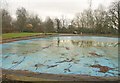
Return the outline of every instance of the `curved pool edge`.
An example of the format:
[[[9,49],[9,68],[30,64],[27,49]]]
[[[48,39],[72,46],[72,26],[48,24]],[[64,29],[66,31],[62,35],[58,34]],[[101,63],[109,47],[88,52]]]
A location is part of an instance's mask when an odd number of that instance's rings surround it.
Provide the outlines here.
[[[2,41],[0,41],[0,44],[8,43],[16,41],[27,40],[37,38],[43,38],[47,37],[60,36],[88,36],[101,37],[107,37],[116,38],[120,38],[119,36],[111,36],[107,35],[109,36],[104,35],[106,36],[102,35],[94,35],[82,34],[84,35],[78,34],[53,34],[51,35],[38,35],[30,36],[22,37],[12,38],[8,39],[10,38],[6,39],[2,39]]]
[[[93,76],[84,75],[78,74],[75,75],[74,73],[74,75],[70,74],[72,75],[57,74],[40,73],[28,71],[26,70],[27,71],[23,70],[14,70],[2,69],[2,79],[3,81],[7,80],[11,80],[24,81],[119,81],[118,77],[107,77]]]
[[[2,39],[2,41],[0,41],[0,44],[8,43],[18,41],[24,40],[28,40],[38,38],[42,38],[55,36],[58,34],[54,34],[52,35],[38,35],[30,36],[22,37],[10,38],[6,39]]]

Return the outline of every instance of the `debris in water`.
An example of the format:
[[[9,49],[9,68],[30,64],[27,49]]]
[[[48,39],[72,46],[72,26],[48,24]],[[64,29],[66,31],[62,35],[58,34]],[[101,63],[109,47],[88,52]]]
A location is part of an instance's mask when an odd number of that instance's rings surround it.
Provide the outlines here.
[[[64,69],[65,74],[67,71],[70,72],[71,72],[70,69],[66,68],[67,69]]]
[[[67,49],[65,50],[70,50],[70,48],[68,47],[64,47]]]
[[[10,56],[6,56],[2,58],[6,58],[5,59],[9,57]]]
[[[58,65],[53,65],[49,66],[48,64],[48,68],[55,67]]]
[[[71,62],[75,59],[73,57],[72,59],[66,58],[66,60],[60,61],[55,63],[60,63],[67,62]]]
[[[13,61],[12,64],[14,64],[18,63],[18,61]]]
[[[41,67],[46,65],[40,64],[35,64],[34,66],[35,66],[37,71],[38,67]]]
[[[73,62],[76,64],[79,64],[77,63],[81,60],[74,60]]]
[[[90,52],[89,54],[93,56],[103,57],[101,56],[103,55],[100,55],[94,52]]]
[[[24,58],[19,62],[8,69],[13,69],[14,68],[20,64],[24,61],[26,57],[22,57]]]
[[[105,73],[109,71],[110,70],[114,69],[115,68],[111,68],[107,66],[102,66],[98,64],[96,65],[91,65],[90,67],[96,68],[100,68],[100,71],[99,72]]]
[[[49,46],[53,46],[51,45],[44,47],[41,49],[45,49],[51,47]]]
[[[64,69],[65,74],[67,72],[71,72],[70,68],[73,66],[71,64],[68,68]]]
[[[60,54],[64,56],[66,54],[62,53]]]

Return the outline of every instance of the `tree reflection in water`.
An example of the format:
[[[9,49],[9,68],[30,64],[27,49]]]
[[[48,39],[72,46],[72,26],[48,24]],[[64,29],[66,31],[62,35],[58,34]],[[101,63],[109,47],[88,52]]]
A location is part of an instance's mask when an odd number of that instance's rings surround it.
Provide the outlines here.
[[[71,40],[71,43],[76,46],[85,47],[93,47],[91,46],[98,47],[115,47],[115,44],[117,47],[116,43],[108,42],[110,43],[106,42],[101,42],[89,40],[85,41],[87,40]]]
[[[57,46],[60,47],[60,43],[66,43],[64,42],[71,44],[75,46],[84,47],[117,47],[119,45],[117,43],[109,42],[101,42],[89,40],[65,40],[67,41],[61,40],[58,36],[57,41]]]
[[[72,44],[76,46],[85,47],[89,47],[93,46],[93,41],[80,40],[79,41],[77,40],[71,40]]]
[[[60,41],[59,36],[57,39],[57,45],[59,48]]]

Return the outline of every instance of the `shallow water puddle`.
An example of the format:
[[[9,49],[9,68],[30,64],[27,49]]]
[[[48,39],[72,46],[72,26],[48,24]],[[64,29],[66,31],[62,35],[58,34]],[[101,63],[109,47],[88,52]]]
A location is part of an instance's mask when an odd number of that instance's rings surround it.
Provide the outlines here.
[[[95,37],[81,36],[83,37],[77,36],[60,36],[58,37],[54,37],[42,38],[27,40],[23,40],[10,43],[8,43],[1,45],[3,50],[2,55],[1,59],[2,57],[2,68],[6,69],[23,70],[28,70],[34,72],[46,73],[61,74],[81,74],[95,76],[118,76],[118,40],[117,38],[103,37]]]

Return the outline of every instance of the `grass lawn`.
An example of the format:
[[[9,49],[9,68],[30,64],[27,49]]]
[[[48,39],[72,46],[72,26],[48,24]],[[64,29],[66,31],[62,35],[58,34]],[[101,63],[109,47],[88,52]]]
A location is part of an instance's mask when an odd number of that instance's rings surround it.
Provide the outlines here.
[[[43,33],[6,33],[1,35],[3,39],[12,38],[21,37],[30,36],[42,34]]]
[[[1,38],[6,39],[12,38],[21,37],[32,36],[37,35],[41,35],[45,33],[29,33],[25,32],[27,33],[23,32],[21,33],[7,33],[0,35],[0,39],[3,39]],[[114,37],[118,37],[118,35],[114,35],[106,34],[95,34],[97,35],[93,34],[89,34],[89,36],[105,36]],[[46,33],[48,35],[55,34],[57,33]],[[88,34],[83,34],[83,36],[88,36]]]
[[[23,32],[19,33],[7,33],[0,35],[0,39],[3,39],[1,38],[6,39],[12,38],[21,37],[32,36],[36,35],[40,35],[45,34],[45,33],[26,33],[28,32],[24,33],[26,32]],[[46,33],[47,36],[48,35],[57,34],[55,33]]]

